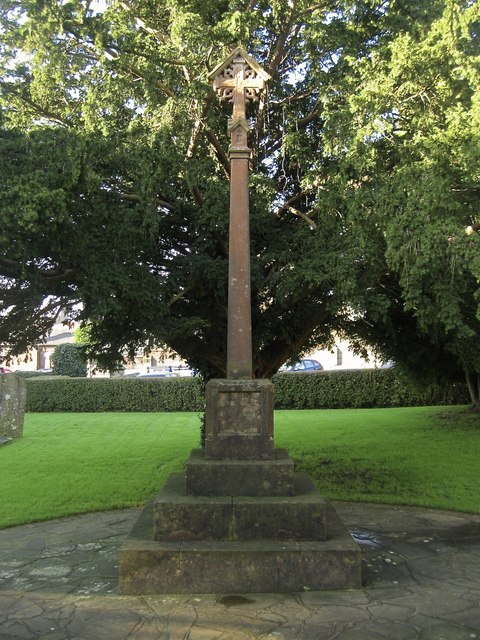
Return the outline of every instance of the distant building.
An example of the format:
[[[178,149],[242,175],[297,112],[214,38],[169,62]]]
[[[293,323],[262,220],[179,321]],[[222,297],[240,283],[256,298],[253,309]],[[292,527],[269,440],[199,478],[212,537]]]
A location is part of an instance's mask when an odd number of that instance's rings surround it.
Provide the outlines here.
[[[63,325],[63,331],[57,333],[53,333],[42,343],[36,344],[33,350],[36,354],[36,369],[38,370],[51,369],[51,357],[57,345],[74,342],[73,330],[69,330]],[[57,328],[56,324],[53,331]],[[20,369],[23,367],[17,367]]]
[[[61,344],[74,342],[74,326],[65,323],[65,316],[62,312],[59,316],[49,336],[41,342],[36,343],[27,353],[14,357],[12,361],[8,366],[12,371],[18,370],[22,371],[26,371],[51,369],[51,357],[56,346]],[[0,349],[0,362],[2,359],[2,353]]]
[[[38,343],[26,354],[16,357],[12,363],[8,365],[11,370],[51,370],[51,357],[57,345],[74,342],[74,331],[78,324],[65,323],[65,317],[62,313],[58,318],[49,336],[43,341]],[[309,353],[308,357],[317,360],[325,370],[368,368],[378,367],[382,364],[372,353],[368,360],[354,353],[348,341],[337,339],[332,349],[317,349]],[[181,374],[184,370],[188,370],[187,364],[176,354],[168,349],[156,349],[147,354],[140,349],[134,359],[126,365],[124,373],[142,373],[165,370],[179,370]],[[0,349],[0,364],[3,364],[1,354]],[[89,370],[94,369],[93,365]]]
[[[345,340],[337,339],[332,349],[318,349],[309,353],[308,357],[317,360],[322,365],[325,370],[353,369],[374,368],[380,367],[381,363],[370,350],[368,352],[369,356],[368,360],[358,354],[355,354],[349,342]]]

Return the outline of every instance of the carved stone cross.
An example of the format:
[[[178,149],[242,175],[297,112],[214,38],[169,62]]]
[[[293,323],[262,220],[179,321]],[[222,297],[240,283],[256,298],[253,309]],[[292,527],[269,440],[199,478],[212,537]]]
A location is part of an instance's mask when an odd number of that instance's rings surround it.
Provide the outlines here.
[[[238,47],[229,57],[209,75],[213,80],[213,88],[222,101],[228,101],[233,103],[232,121],[246,118],[246,100],[258,101],[261,90],[265,88],[265,83],[269,78],[268,74],[242,49]]]
[[[229,257],[228,313],[227,350],[227,379],[252,378],[251,298],[250,287],[250,249],[248,180],[250,153],[247,136],[251,124],[246,118],[246,101],[256,101],[270,77],[241,47],[237,47],[228,57],[211,72],[209,78],[213,83],[213,88],[221,100],[233,103],[233,114],[228,123],[228,128],[231,138],[229,153],[231,167],[230,176],[230,212]]]

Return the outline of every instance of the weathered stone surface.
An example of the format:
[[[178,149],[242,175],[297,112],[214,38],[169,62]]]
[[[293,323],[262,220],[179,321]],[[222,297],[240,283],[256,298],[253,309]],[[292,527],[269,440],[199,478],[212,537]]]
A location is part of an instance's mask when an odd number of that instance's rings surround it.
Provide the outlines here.
[[[167,480],[160,493],[154,501],[153,515],[154,519],[154,540],[182,541],[196,539],[201,540],[226,539],[230,538],[232,500],[230,496],[220,497],[198,498],[186,495],[184,477],[179,474],[172,474]]]
[[[354,590],[306,591],[290,593],[222,594],[201,595],[191,592],[180,595],[127,596],[118,594],[118,549],[141,512],[137,509],[85,514],[0,530],[0,639],[59,640],[69,638],[88,640],[150,640],[188,638],[192,640],[268,640],[441,640],[474,640],[480,638],[480,537],[474,534],[480,522],[480,515],[440,511],[430,509],[376,504],[336,502],[336,509],[351,530],[369,532],[362,544],[364,588]],[[52,565],[69,563],[71,569],[69,576],[35,575],[36,562],[42,557],[49,557]],[[405,569],[394,577],[384,559],[402,556],[406,562]],[[380,546],[370,544],[370,540],[377,540]]]
[[[273,430],[273,384],[268,380],[248,380],[216,379],[209,382],[206,387],[206,431],[205,458],[226,460],[239,459],[272,459],[274,455]]]
[[[120,552],[120,590],[125,594],[182,593],[236,593],[289,592],[338,588],[356,588],[361,587],[360,550],[340,521],[333,508],[329,508],[327,541],[292,541],[264,540],[225,542],[221,541],[161,542],[148,539],[142,531],[142,525],[137,526],[123,545]],[[144,522],[153,516],[151,507],[140,518]]]
[[[227,497],[195,497],[186,495],[184,478],[179,474],[171,474],[154,503],[154,539],[170,541],[205,540],[266,540],[323,540],[326,536],[326,501],[322,498],[307,474],[295,474],[295,496],[276,496],[254,497],[237,496]]]
[[[237,495],[250,496],[290,496],[294,494],[294,463],[285,450],[276,449],[274,459],[268,460],[207,460],[202,450],[198,449],[192,451],[189,459],[186,464],[186,491],[188,495],[205,496],[214,496],[218,495],[229,496]]]
[[[23,436],[24,416],[25,411],[26,389],[25,382],[14,374],[9,373],[0,375],[0,435],[9,438],[17,438]]]

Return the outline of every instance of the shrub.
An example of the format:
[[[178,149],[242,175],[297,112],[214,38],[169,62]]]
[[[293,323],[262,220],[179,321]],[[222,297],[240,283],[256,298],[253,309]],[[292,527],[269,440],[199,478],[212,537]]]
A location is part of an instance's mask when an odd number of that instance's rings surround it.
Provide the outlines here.
[[[131,378],[95,379],[44,376],[27,379],[27,411],[44,412],[100,412],[105,411],[136,412],[204,411],[204,390],[200,378],[173,378],[142,380]],[[273,379],[275,386],[275,408],[280,409],[365,408],[428,405],[469,404],[469,399],[466,386],[460,385],[437,386],[422,390],[413,389],[402,383],[393,370],[354,370],[350,371],[324,371],[310,374],[302,373],[276,374]]]
[[[22,378],[45,377],[47,376],[50,377],[53,375],[52,372],[32,370],[33,371],[21,370],[17,370],[13,373],[19,377]]]
[[[201,382],[196,378],[172,378],[143,380],[119,378],[101,378],[97,379],[83,378],[35,378],[26,380],[27,388],[26,410],[33,412],[157,412],[202,411],[204,407],[204,400]]]
[[[422,389],[412,387],[403,382],[392,369],[365,369],[361,370],[323,371],[314,373],[289,373],[277,374],[272,378],[275,385],[275,407],[279,409],[361,408],[377,407],[422,406],[460,404],[469,404],[469,399],[466,385],[437,385]]]
[[[58,375],[74,377],[85,377],[87,374],[87,366],[81,350],[78,345],[68,343],[57,345],[55,348],[51,358],[52,370],[53,375]]]

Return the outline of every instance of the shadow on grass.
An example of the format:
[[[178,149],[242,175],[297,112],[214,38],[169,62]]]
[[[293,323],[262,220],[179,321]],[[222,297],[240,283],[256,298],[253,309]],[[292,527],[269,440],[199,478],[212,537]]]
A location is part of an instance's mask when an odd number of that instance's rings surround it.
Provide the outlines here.
[[[431,415],[429,421],[430,423],[425,430],[431,429],[434,430],[467,432],[470,431],[480,431],[480,412],[471,408],[466,409],[462,411],[451,411],[445,408],[443,410]]]
[[[306,460],[303,456],[294,460],[296,470],[307,472],[313,479],[322,492],[329,493],[337,496],[342,495],[347,496],[360,494],[367,496],[394,492],[397,482],[391,471],[381,461],[377,461],[378,466],[371,465],[371,461],[361,458],[353,458],[341,460],[332,460],[327,458],[322,460]]]

